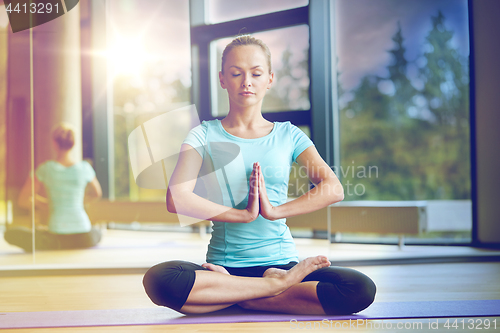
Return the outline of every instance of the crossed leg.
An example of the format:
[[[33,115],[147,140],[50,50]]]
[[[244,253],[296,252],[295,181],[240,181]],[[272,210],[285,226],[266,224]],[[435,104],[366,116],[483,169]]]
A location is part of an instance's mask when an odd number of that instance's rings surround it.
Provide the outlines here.
[[[313,306],[310,310],[315,309],[317,314],[324,313],[316,295],[316,282],[300,283],[305,277],[316,270],[331,265],[325,256],[318,256],[305,259],[289,270],[268,269],[264,274],[263,278],[244,277],[230,275],[223,267],[210,264],[203,264],[210,271],[196,270],[196,279],[187,300],[179,311],[185,313],[203,313],[210,312],[228,307],[234,304],[240,304],[243,308],[292,313],[303,313],[307,310],[307,306]]]
[[[275,296],[249,300],[238,303],[238,305],[246,309],[258,310],[276,312],[295,314],[326,314],[317,295],[317,287],[318,281],[308,281],[296,284],[280,294]],[[263,276],[264,278],[268,277],[284,275],[288,271],[276,268],[270,268],[265,271]]]
[[[175,261],[159,264],[151,268],[146,274],[143,281],[147,294],[155,304],[168,307],[183,313],[208,313],[237,304],[242,308],[296,314],[349,314],[358,312],[369,306],[374,300],[376,287],[372,280],[362,273],[352,269],[340,267],[326,267],[330,264],[325,257],[318,256],[307,259],[299,263],[280,266],[286,270],[272,268],[242,269],[228,268],[233,276],[223,267],[210,264],[198,265],[183,261]]]

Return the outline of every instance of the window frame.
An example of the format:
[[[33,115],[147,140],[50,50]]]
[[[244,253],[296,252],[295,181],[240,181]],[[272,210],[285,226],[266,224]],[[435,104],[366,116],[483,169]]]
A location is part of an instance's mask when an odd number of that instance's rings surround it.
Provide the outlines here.
[[[192,103],[196,105],[201,120],[221,119],[225,116],[213,116],[211,110],[212,106],[210,69],[213,59],[211,59],[210,46],[213,41],[223,38],[234,37],[244,28],[244,32],[250,34],[254,33],[301,25],[309,25],[309,6],[300,7],[266,14],[213,24],[206,24],[206,7],[195,0],[190,0],[191,19],[191,33],[193,81],[192,88]],[[312,106],[306,110],[288,110],[276,112],[265,113],[265,118],[271,121],[289,121],[298,126],[308,126],[312,129],[311,114]],[[309,88],[309,96],[311,96],[311,88]],[[196,16],[202,19],[196,21]]]

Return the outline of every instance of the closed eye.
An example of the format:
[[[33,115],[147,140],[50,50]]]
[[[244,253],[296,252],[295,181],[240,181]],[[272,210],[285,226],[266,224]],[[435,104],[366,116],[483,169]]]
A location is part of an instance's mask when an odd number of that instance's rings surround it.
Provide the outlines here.
[[[240,76],[240,74],[232,74],[233,78],[234,77]]]

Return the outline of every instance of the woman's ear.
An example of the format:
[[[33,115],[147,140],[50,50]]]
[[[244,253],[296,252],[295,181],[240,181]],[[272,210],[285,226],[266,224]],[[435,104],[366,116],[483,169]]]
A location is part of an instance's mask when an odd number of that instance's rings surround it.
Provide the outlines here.
[[[267,88],[268,89],[270,89],[272,86],[274,79],[274,72],[271,72],[269,76],[269,82]]]
[[[220,70],[219,74],[219,78],[220,84],[223,89],[226,89],[224,81],[223,73]]]

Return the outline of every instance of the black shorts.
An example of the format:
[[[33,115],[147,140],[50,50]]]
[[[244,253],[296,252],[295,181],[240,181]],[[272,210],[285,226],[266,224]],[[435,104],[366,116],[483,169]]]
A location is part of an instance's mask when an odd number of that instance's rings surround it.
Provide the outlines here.
[[[316,290],[319,300],[326,314],[350,314],[358,312],[366,308],[373,302],[376,291],[376,287],[373,281],[361,272],[348,268],[331,266],[319,269],[306,276],[302,281],[319,281]],[[144,276],[143,283],[147,294],[155,304],[168,307],[179,311],[185,303],[195,282],[195,270],[209,270],[199,265],[184,261],[170,261],[153,266]],[[240,268],[225,267],[231,275],[251,277],[261,277],[267,269],[272,267],[288,270],[297,264],[295,261],[288,264],[282,265],[244,267]]]

